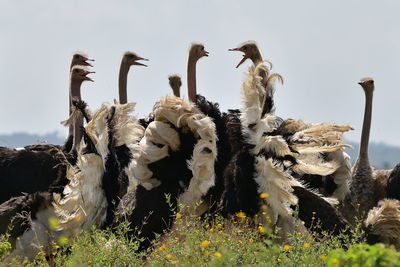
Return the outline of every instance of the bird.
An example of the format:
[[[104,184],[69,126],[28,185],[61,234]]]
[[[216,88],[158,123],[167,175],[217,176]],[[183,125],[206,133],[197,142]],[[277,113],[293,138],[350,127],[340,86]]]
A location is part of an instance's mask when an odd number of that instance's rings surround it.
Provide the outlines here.
[[[168,76],[169,82],[169,84],[173,92],[173,93],[176,97],[180,97],[180,88],[182,84],[180,75],[176,74],[172,74]]]
[[[93,62],[94,60],[95,59],[90,59],[86,53],[80,51],[76,51],[73,55],[71,60],[69,72],[71,73],[71,71],[74,66],[78,66],[93,67],[93,65],[88,62]],[[68,152],[72,150],[71,149],[73,144],[73,139],[74,125],[70,125],[69,128],[69,132],[68,137],[64,145],[64,150]],[[69,117],[73,111],[72,98],[70,88],[69,89],[68,93],[69,97],[69,101],[68,99],[69,107],[69,113]]]
[[[294,175],[301,180],[307,182],[308,186],[318,189],[327,196],[335,197],[339,199],[343,199],[346,192],[348,192],[348,181],[350,178],[350,158],[342,149],[324,153],[327,161],[336,161],[339,163],[337,169],[328,175],[322,175],[315,173],[303,173]],[[266,62],[269,66],[260,72],[262,86],[264,87],[268,86],[267,76],[270,75],[271,78],[284,82],[282,78],[279,74],[271,75],[267,72],[272,68],[272,63],[263,59],[260,49],[255,41],[247,41],[235,48],[229,49],[229,51],[239,51],[244,53],[243,58],[236,67],[238,67],[248,59],[252,60],[254,66],[263,62]],[[281,135],[286,139],[295,138],[294,134],[298,132],[305,131],[311,132],[317,129],[330,128],[333,126],[325,123],[318,125],[307,123],[301,120],[289,119],[279,121],[279,127],[270,135]],[[274,92],[273,88],[266,88],[267,93],[261,93],[259,101],[264,103],[263,110],[261,113],[261,118],[265,114],[273,114],[275,109],[273,97]],[[342,129],[346,131],[353,128],[346,127]],[[252,120],[256,120],[259,118],[252,118]]]
[[[148,248],[155,237],[172,227],[174,213],[178,211],[187,214],[200,212],[195,206],[215,183],[214,165],[217,154],[216,148],[217,136],[214,123],[211,118],[202,113],[192,100],[188,100],[175,96],[166,96],[156,103],[153,110],[154,120],[149,123],[145,130],[144,136],[139,143],[138,153],[130,167],[131,175],[137,179],[137,187],[122,198],[115,222],[117,226],[120,221],[128,220],[132,231],[128,232],[128,237],[136,237],[143,240],[140,244],[139,251]],[[192,64],[200,58],[189,51],[188,71],[188,88],[192,89],[197,86],[190,79],[195,79],[195,70],[191,69]],[[198,45],[195,50],[204,55],[209,53]],[[193,91],[188,95],[195,97],[195,91]]]
[[[117,179],[121,169],[115,150],[116,138],[120,131],[127,131],[134,129],[131,117],[120,115],[131,110],[133,105],[131,103],[114,105],[103,104],[95,113],[83,131],[83,139],[77,151],[77,164],[67,164],[67,171],[63,174],[68,181],[62,193],[51,193],[47,191],[37,192],[13,198],[0,205],[0,230],[4,231],[11,222],[14,229],[10,237],[14,245],[10,258],[17,255],[31,259],[35,257],[41,245],[46,252],[50,248],[52,243],[62,236],[70,238],[93,226],[105,228],[113,221],[115,210],[119,200]],[[120,125],[124,125],[129,129],[122,129]],[[16,220],[12,219],[17,215]]]
[[[63,181],[56,180],[60,173],[66,172],[65,162],[75,163],[76,159],[74,155],[64,152],[61,146],[51,145],[32,145],[19,149],[11,149],[4,147],[0,147],[0,181],[4,183],[0,190],[0,203],[6,201],[12,197],[20,195],[24,192],[31,193],[41,191],[59,192],[63,190]],[[87,75],[91,73],[81,66],[76,66],[72,68],[70,80],[71,86],[74,92],[78,91],[83,81],[90,80]],[[71,123],[75,122],[73,119]]]
[[[119,76],[119,104],[123,104],[127,103],[127,78],[129,70],[131,65],[136,65],[143,66],[147,67],[147,65],[143,63],[139,62],[139,60],[146,61],[148,61],[148,59],[143,58],[132,52],[128,51],[123,54],[120,65]]]

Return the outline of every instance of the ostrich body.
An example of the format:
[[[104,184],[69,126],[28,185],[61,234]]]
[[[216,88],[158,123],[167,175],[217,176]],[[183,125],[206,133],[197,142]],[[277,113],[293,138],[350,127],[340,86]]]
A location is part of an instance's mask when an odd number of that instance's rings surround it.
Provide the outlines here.
[[[306,182],[310,187],[318,189],[329,196],[337,197],[339,199],[343,199],[346,192],[348,192],[348,181],[350,178],[350,158],[343,150],[338,148],[331,151],[325,151],[326,162],[338,162],[336,170],[326,175],[322,175],[319,173],[300,172],[294,175],[296,178]],[[300,120],[287,119],[274,131],[269,135],[282,136],[289,143],[293,142],[289,139],[299,138],[294,135],[302,131],[306,131],[310,133],[322,130],[327,132],[328,128],[338,130],[333,124],[314,124],[306,123]],[[278,74],[269,74],[268,67],[264,70],[260,70],[261,84],[267,90],[263,93],[260,93],[259,100],[263,107],[261,114],[261,118],[266,114],[273,114],[275,108],[274,104],[272,83],[267,79],[277,79],[283,82],[282,77]],[[229,49],[231,51],[239,51],[244,53],[243,58],[236,67],[238,67],[248,59],[251,59],[255,67],[265,61],[262,56],[257,44],[253,41],[248,41],[238,46],[237,48]],[[346,131],[352,128],[347,127],[342,130]],[[267,61],[271,70],[272,63]],[[322,143],[315,145],[324,145]],[[333,141],[337,140],[333,137]],[[256,120],[259,118],[253,118]]]
[[[64,175],[69,182],[64,189],[63,194],[50,194],[46,192],[36,193],[11,199],[0,206],[0,217],[4,219],[0,220],[0,229],[5,229],[13,216],[17,213],[23,212],[24,216],[13,222],[15,230],[11,239],[15,240],[19,237],[15,243],[15,248],[11,256],[23,256],[33,260],[41,245],[45,252],[51,246],[51,242],[62,236],[72,237],[84,230],[88,229],[93,225],[99,227],[106,227],[114,220],[115,208],[119,201],[119,186],[117,178],[122,170],[116,154],[115,148],[118,143],[118,136],[125,132],[135,132],[135,128],[139,126],[137,120],[132,124],[132,117],[127,114],[133,107],[133,103],[122,105],[109,105],[105,104],[94,114],[92,119],[87,125],[83,132],[83,139],[77,153],[77,165],[68,165],[68,170]],[[58,223],[56,227],[50,225],[49,218],[56,217]],[[21,220],[28,223],[24,225],[18,225]]]
[[[3,184],[0,190],[0,201],[1,203],[13,197],[21,195],[23,192],[30,193],[41,191],[62,192],[64,186],[66,181],[58,180],[66,170],[65,164],[70,162],[74,163],[76,159],[73,155],[63,152],[59,146],[49,145],[40,145],[38,146],[29,146],[19,150],[14,150],[6,148],[0,148],[0,179]],[[91,79],[87,76],[90,72],[80,66],[75,66],[71,72],[71,88],[75,91],[79,91],[80,86],[83,81]],[[71,124],[75,121],[71,119]]]

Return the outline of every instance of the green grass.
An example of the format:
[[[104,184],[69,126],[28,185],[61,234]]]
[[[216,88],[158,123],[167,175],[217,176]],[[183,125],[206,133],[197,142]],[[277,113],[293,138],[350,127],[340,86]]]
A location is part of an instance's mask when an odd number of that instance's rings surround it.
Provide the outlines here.
[[[134,253],[139,243],[124,238],[128,225],[122,224],[116,233],[94,229],[83,233],[74,239],[65,241],[63,246],[53,243],[50,261],[46,260],[43,253],[39,253],[35,261],[31,263],[15,260],[11,266],[47,266],[56,264],[56,266],[190,266],[331,266],[400,266],[400,253],[393,250],[381,244],[370,246],[362,243],[362,230],[355,230],[353,239],[343,236],[333,237],[326,234],[323,239],[318,239],[307,233],[294,233],[286,243],[276,243],[276,230],[262,228],[252,225],[247,217],[241,216],[226,220],[219,216],[202,220],[195,218],[188,218],[178,214],[173,230],[155,241],[153,250],[141,253]],[[2,236],[0,240],[0,256],[4,259],[10,249],[10,245],[6,240],[6,236]]]

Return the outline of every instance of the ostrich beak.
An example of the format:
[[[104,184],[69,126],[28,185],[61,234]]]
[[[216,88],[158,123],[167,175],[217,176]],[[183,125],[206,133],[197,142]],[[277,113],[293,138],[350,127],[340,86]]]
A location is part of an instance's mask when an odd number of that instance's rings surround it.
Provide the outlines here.
[[[242,59],[238,64],[236,67],[237,68],[242,64],[248,59],[247,55],[245,54]],[[227,50],[229,51],[236,51],[243,52],[240,47],[236,47],[238,48],[233,48]]]
[[[140,57],[137,57],[134,62],[133,65],[136,65],[143,66],[147,67],[147,65],[140,62],[137,62],[137,60],[149,61],[148,59]]]
[[[94,71],[88,71],[83,74],[83,79],[89,81],[94,82],[94,80],[86,75],[90,74],[95,73]]]
[[[202,56],[204,56],[208,57],[209,56],[209,52],[205,50],[202,51]]]
[[[359,81],[358,84],[361,85],[365,82],[362,81]]]
[[[84,66],[88,66],[92,67],[94,66],[90,63],[86,61],[90,61],[94,62],[96,60],[92,59],[86,58],[83,63]]]

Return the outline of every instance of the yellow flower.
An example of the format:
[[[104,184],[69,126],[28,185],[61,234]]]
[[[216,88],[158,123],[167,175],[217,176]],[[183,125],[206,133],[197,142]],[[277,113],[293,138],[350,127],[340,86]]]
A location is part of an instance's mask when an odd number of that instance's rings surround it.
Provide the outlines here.
[[[282,262],[282,259],[278,258],[277,261],[278,262]]]
[[[309,243],[305,243],[303,244],[304,248],[309,248],[310,246],[310,244]]]
[[[166,257],[168,259],[172,259],[173,257],[173,255],[171,254],[167,254]]]
[[[283,247],[284,250],[286,251],[290,251],[291,250],[291,246],[287,244],[286,243]]]
[[[212,228],[209,229],[210,232],[214,232],[214,229]]]
[[[304,225],[306,223],[303,221],[301,221],[301,224]]]
[[[62,235],[62,236],[59,237],[58,242],[61,246],[65,245],[69,242],[68,237]]]
[[[327,256],[325,255],[321,255],[320,258],[322,260],[326,260]]]
[[[182,218],[182,214],[178,213],[176,213],[176,219],[181,219]]]
[[[267,193],[261,193],[260,196],[260,198],[264,199],[269,197],[269,194]]]
[[[261,226],[258,226],[258,229],[259,233],[265,233],[265,228]]]
[[[164,245],[161,245],[158,249],[158,250],[163,251],[167,249],[167,246],[163,244]]]
[[[203,247],[207,247],[209,245],[209,241],[205,240],[201,242],[201,246]]]
[[[314,216],[310,219],[315,220],[315,217]]]
[[[214,255],[219,258],[223,257],[221,256],[223,255],[219,252],[215,252]]]
[[[262,210],[266,211],[268,209],[268,205],[264,204],[261,206]]]
[[[241,244],[243,244],[242,240],[237,241]]]
[[[175,260],[173,261],[171,261],[172,266],[173,265],[177,264],[177,261]]]
[[[332,263],[337,264],[341,263],[340,262],[337,258],[333,258],[332,261]]]
[[[55,251],[51,253],[54,257],[57,253],[57,251]]]
[[[251,243],[255,242],[254,241],[254,239],[250,238],[249,241]]]
[[[37,255],[42,256],[46,255],[45,254],[45,252],[43,251],[39,251],[37,254]]]
[[[48,221],[50,229],[54,230],[59,226],[59,222],[57,218],[58,217],[53,216],[49,218]]]
[[[246,218],[246,214],[243,212],[239,212],[235,215],[238,217],[244,219],[242,218]]]
[[[221,228],[223,226],[221,225],[223,224],[219,223],[218,222],[217,227]]]

